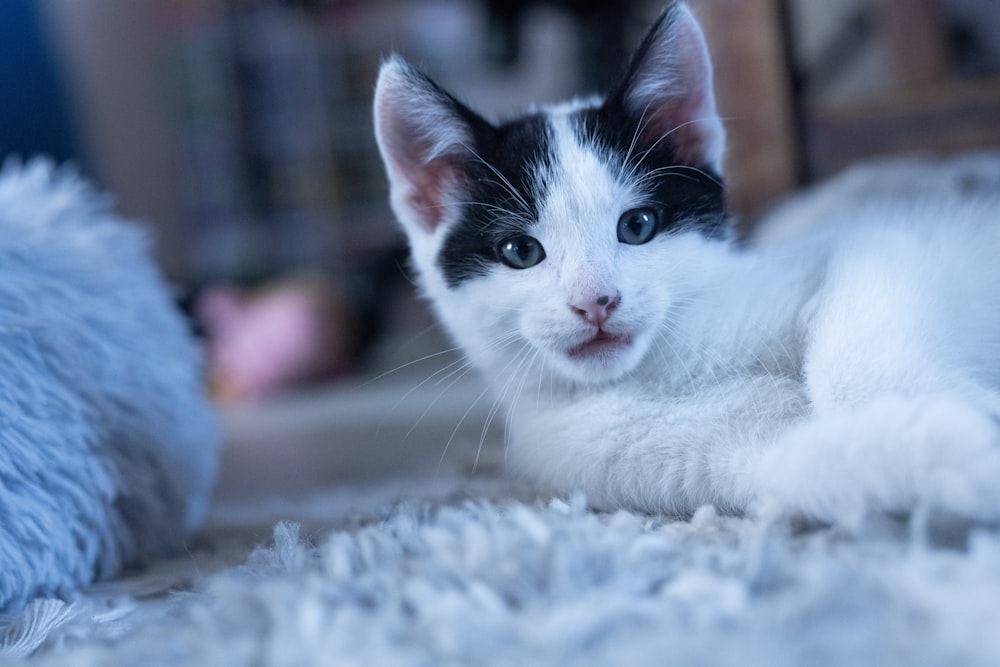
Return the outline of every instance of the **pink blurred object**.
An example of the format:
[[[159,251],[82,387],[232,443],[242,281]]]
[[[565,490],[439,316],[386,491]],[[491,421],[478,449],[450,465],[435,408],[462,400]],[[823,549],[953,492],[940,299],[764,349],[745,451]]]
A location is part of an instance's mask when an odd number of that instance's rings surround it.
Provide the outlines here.
[[[350,369],[357,349],[358,325],[345,297],[333,282],[318,276],[308,275],[282,279],[260,289],[248,291],[229,286],[217,286],[206,289],[196,302],[195,313],[206,334],[206,352],[213,394],[221,400],[228,401],[260,399],[317,380],[334,376]]]

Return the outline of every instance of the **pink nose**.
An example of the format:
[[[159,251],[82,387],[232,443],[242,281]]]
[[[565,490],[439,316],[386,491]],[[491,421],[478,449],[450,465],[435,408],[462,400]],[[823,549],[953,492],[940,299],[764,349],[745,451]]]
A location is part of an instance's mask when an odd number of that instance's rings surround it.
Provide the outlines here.
[[[592,299],[582,300],[570,304],[571,310],[587,322],[595,325],[600,328],[607,320],[613,311],[620,304],[621,298],[619,293],[613,297],[606,295],[602,295]]]

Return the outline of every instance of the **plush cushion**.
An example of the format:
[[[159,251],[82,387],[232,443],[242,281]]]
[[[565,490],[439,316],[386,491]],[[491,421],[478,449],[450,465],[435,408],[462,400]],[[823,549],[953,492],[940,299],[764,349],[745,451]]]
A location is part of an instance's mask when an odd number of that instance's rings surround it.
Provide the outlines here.
[[[214,473],[219,437],[216,419],[203,394],[199,350],[149,256],[146,235],[113,215],[108,198],[92,190],[74,173],[40,160],[23,165],[9,161],[0,171],[0,612],[13,612],[34,596],[68,596],[79,586],[182,546],[185,534],[197,525],[204,511]]]

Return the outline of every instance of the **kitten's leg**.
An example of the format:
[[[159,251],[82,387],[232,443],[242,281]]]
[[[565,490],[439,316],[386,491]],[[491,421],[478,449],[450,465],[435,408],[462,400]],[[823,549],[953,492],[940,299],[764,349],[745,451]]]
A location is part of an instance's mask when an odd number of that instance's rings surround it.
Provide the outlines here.
[[[937,510],[976,520],[1000,520],[1000,425],[986,412],[959,400],[923,398],[917,399],[882,396],[862,406],[820,416],[796,428],[761,456],[755,475],[758,492],[756,510],[764,514],[794,514],[848,526],[857,525],[870,511],[908,514],[916,510]]]
[[[886,239],[876,247],[856,248],[833,264],[827,287],[817,295],[809,325],[805,378],[814,418],[793,430],[764,455],[757,473],[760,507],[770,511],[790,512],[839,523],[855,521],[869,511],[910,512],[921,507],[952,512],[973,519],[1000,519],[1000,394],[984,380],[997,361],[976,344],[968,329],[982,336],[987,328],[975,318],[982,317],[983,303],[951,303],[928,276],[925,263],[916,262],[917,247],[900,238]]]
[[[583,491],[594,506],[610,509],[624,507],[658,513],[688,515],[702,505],[711,504],[725,512],[743,513],[754,496],[752,470],[762,450],[805,414],[806,406],[800,383],[781,378],[754,377],[721,382],[694,395],[656,400],[642,390],[612,388],[538,406],[526,398],[513,416],[507,462],[514,473],[539,483],[545,490],[560,493]]]

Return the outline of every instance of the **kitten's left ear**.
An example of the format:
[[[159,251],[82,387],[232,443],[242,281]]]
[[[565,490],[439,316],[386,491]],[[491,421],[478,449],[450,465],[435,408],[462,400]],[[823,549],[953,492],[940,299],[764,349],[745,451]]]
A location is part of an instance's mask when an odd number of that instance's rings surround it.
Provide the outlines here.
[[[725,133],[716,109],[712,77],[712,65],[703,32],[689,8],[683,2],[673,2],[663,12],[646,37],[632,60],[626,77],[620,86],[608,99],[608,104],[617,106],[637,125],[640,139],[647,149],[667,142],[681,161],[697,166],[706,165],[720,173],[724,148]]]

